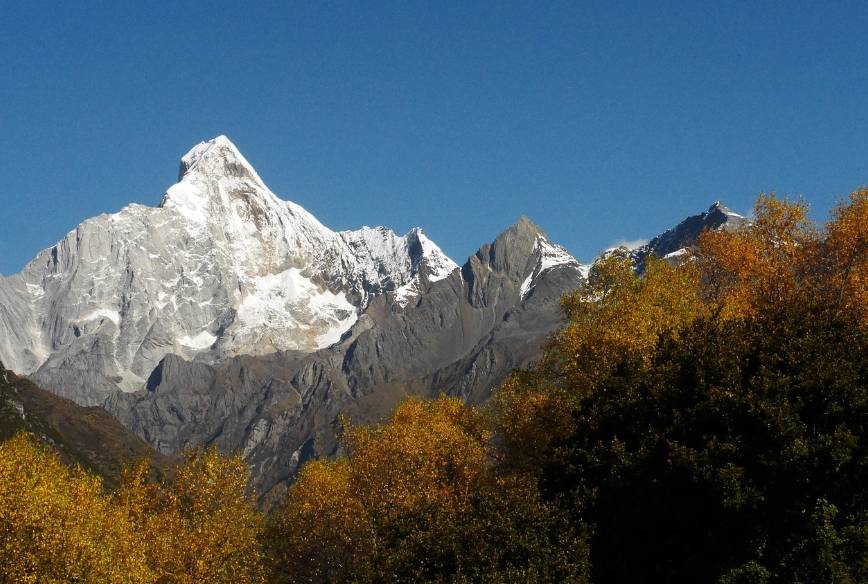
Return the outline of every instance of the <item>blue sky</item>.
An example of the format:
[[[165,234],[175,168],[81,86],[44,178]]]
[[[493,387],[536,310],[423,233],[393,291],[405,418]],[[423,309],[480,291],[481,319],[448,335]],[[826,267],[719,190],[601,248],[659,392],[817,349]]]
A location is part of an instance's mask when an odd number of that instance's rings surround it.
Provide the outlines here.
[[[458,263],[525,213],[583,261],[617,240],[649,237],[720,198],[737,211],[747,211],[761,190],[803,195],[822,219],[836,199],[868,181],[868,6],[863,2],[582,2],[520,3],[444,2],[170,3],[98,2],[54,4],[6,1],[0,11],[0,194],[5,219],[0,230],[0,273],[10,274],[88,216],[115,211],[132,202],[155,204],[176,176],[178,158],[196,142],[227,133],[279,196],[300,203],[333,229],[384,224],[400,232],[420,224]]]

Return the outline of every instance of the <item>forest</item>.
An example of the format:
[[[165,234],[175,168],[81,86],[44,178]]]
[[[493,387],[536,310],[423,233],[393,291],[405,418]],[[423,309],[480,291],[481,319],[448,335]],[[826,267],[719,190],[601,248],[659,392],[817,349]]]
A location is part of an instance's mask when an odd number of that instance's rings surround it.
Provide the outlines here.
[[[108,485],[94,472],[63,463],[51,447],[22,432],[0,444],[0,580],[7,582],[156,583],[595,582],[868,583],[868,190],[857,190],[839,204],[823,226],[810,221],[805,203],[761,195],[749,225],[735,230],[705,231],[688,256],[676,264],[652,257],[638,276],[627,251],[613,251],[593,265],[587,286],[562,298],[565,325],[551,338],[542,359],[531,368],[514,372],[485,407],[472,407],[445,395],[430,402],[410,397],[379,425],[367,426],[343,419],[338,457],[308,461],[279,503],[260,509],[242,457],[202,447],[188,449],[172,471],[156,478],[147,459],[126,469],[118,485]]]

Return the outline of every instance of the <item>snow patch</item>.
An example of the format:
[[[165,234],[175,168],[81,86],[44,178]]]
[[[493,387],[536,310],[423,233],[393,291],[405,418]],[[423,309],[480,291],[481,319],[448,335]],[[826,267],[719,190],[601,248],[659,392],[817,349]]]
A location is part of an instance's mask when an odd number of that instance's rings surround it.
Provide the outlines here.
[[[315,284],[297,268],[291,268],[280,273],[253,278],[248,284],[249,291],[244,297],[238,309],[237,320],[242,329],[250,330],[262,327],[269,329],[290,327],[320,333],[315,335],[316,348],[321,348],[334,343],[353,325],[358,317],[356,307],[349,302],[344,293],[336,294]]]
[[[546,238],[541,236],[538,240],[538,250],[541,256],[539,271],[541,273],[553,267],[561,265],[577,265],[580,263],[561,246],[550,242]]]
[[[186,335],[178,338],[178,342],[186,347],[199,351],[210,348],[216,341],[217,337],[207,331],[202,331],[193,336]]]
[[[590,266],[582,266],[566,249],[559,245],[550,242],[546,237],[539,235],[535,245],[535,251],[539,256],[537,264],[533,271],[529,274],[520,287],[520,298],[524,299],[531,290],[540,276],[545,272],[555,267],[568,265],[576,268],[585,278]]]
[[[38,299],[44,296],[45,292],[42,286],[30,283],[26,283],[26,287],[29,294],[34,297]]]
[[[689,250],[686,248],[681,248],[677,250],[664,255],[662,259],[674,259],[688,254]]]
[[[187,219],[197,224],[201,224],[207,220],[209,209],[209,201],[208,197],[202,195],[199,189],[189,182],[182,181],[174,185],[167,190],[164,196],[161,206],[168,209],[173,209],[182,215]]]
[[[423,252],[423,257],[429,270],[428,275],[429,282],[435,282],[447,278],[458,266],[456,263],[443,253],[441,249],[435,244],[420,230],[418,230],[418,239],[421,245]]]
[[[406,307],[410,300],[421,293],[416,279],[414,279],[400,287],[396,290],[395,303],[402,307]]]

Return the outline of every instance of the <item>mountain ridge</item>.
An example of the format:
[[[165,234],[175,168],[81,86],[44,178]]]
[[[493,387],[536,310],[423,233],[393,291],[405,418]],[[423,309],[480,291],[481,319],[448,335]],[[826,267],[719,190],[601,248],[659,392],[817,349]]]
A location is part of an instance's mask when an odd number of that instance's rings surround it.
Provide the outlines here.
[[[406,395],[431,397],[443,392],[476,404],[486,401],[513,369],[533,363],[550,335],[563,324],[560,297],[585,285],[591,266],[579,262],[525,215],[457,266],[417,227],[400,236],[383,226],[333,232],[300,206],[277,197],[228,138],[220,136],[196,145],[180,159],[178,182],[167,189],[158,207],[130,205],[118,213],[86,220],[55,246],[42,252],[21,273],[0,281],[0,360],[10,358],[39,384],[82,405],[100,405],[158,451],[168,456],[191,444],[214,444],[225,450],[241,452],[250,465],[256,486],[266,499],[278,493],[307,458],[335,454],[339,415],[363,421],[380,421]],[[629,255],[640,272],[648,255],[691,247],[702,228],[735,228],[743,219],[716,203],[704,213],[688,218]]]

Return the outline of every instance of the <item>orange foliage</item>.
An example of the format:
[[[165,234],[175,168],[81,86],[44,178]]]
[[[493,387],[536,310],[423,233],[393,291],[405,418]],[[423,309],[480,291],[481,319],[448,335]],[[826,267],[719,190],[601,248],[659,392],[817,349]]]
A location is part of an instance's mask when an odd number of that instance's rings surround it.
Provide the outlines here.
[[[662,335],[675,335],[698,317],[713,314],[728,320],[760,315],[786,303],[808,303],[812,306],[833,306],[852,315],[868,326],[868,190],[859,190],[835,210],[824,234],[807,217],[807,205],[763,195],[756,202],[754,222],[737,230],[707,231],[700,236],[698,248],[689,261],[673,267],[660,259],[648,258],[643,276],[635,275],[630,257],[613,253],[594,264],[587,287],[564,297],[563,303],[568,322],[553,338],[540,363],[532,371],[516,372],[500,389],[496,402],[496,425],[509,457],[503,462],[532,472],[540,459],[539,453],[570,434],[577,403],[596,389],[599,381],[610,377],[615,364],[631,363],[637,367],[644,367]]]
[[[214,450],[190,452],[174,480],[167,484],[147,483],[148,467],[146,461],[127,471],[117,493],[104,493],[100,479],[78,468],[68,468],[53,452],[31,440],[26,434],[20,434],[0,445],[0,582],[160,583],[165,584],[208,583],[245,583],[265,581],[258,535],[262,519],[245,493],[248,475],[241,458],[220,456]]]
[[[306,465],[272,520],[268,538],[276,581],[282,582],[557,581],[583,582],[587,566],[587,548],[540,499],[533,483],[518,477],[495,476],[487,463],[487,446],[491,436],[485,415],[454,398],[442,397],[432,402],[411,400],[398,407],[388,422],[374,427],[347,425],[343,439],[348,455],[333,461],[315,461]]]
[[[702,276],[702,289],[705,300],[717,309],[722,318],[734,318],[753,315],[793,295],[803,284],[804,269],[815,252],[816,230],[807,217],[807,206],[803,203],[794,203],[764,195],[758,199],[755,208],[755,219],[752,224],[734,232],[708,230],[700,237],[698,262]]]
[[[868,189],[861,189],[851,194],[847,203],[842,203],[834,210],[832,220],[828,223],[823,256],[826,269],[823,274],[826,278],[831,300],[838,309],[856,314],[864,326],[868,326]]]
[[[423,509],[460,511],[466,508],[473,487],[485,467],[485,447],[489,436],[483,415],[454,398],[442,397],[432,402],[409,400],[398,407],[388,423],[373,427],[357,426],[345,422],[344,442],[351,456],[331,461],[315,461],[307,464],[287,494],[286,503],[277,511],[272,532],[278,569],[288,581],[333,581],[362,570],[362,565],[378,546],[377,529],[411,512]]]
[[[698,273],[692,264],[672,266],[661,260],[649,258],[643,278],[635,276],[630,258],[613,255],[600,260],[592,269],[587,287],[566,296],[562,301],[569,322],[553,338],[542,361],[535,370],[515,373],[500,389],[495,402],[496,426],[509,454],[505,465],[532,472],[538,471],[539,453],[571,432],[573,405],[610,374],[612,366],[626,355],[633,355],[641,364],[647,359],[662,333],[676,331],[697,317],[703,308],[698,291]]]

